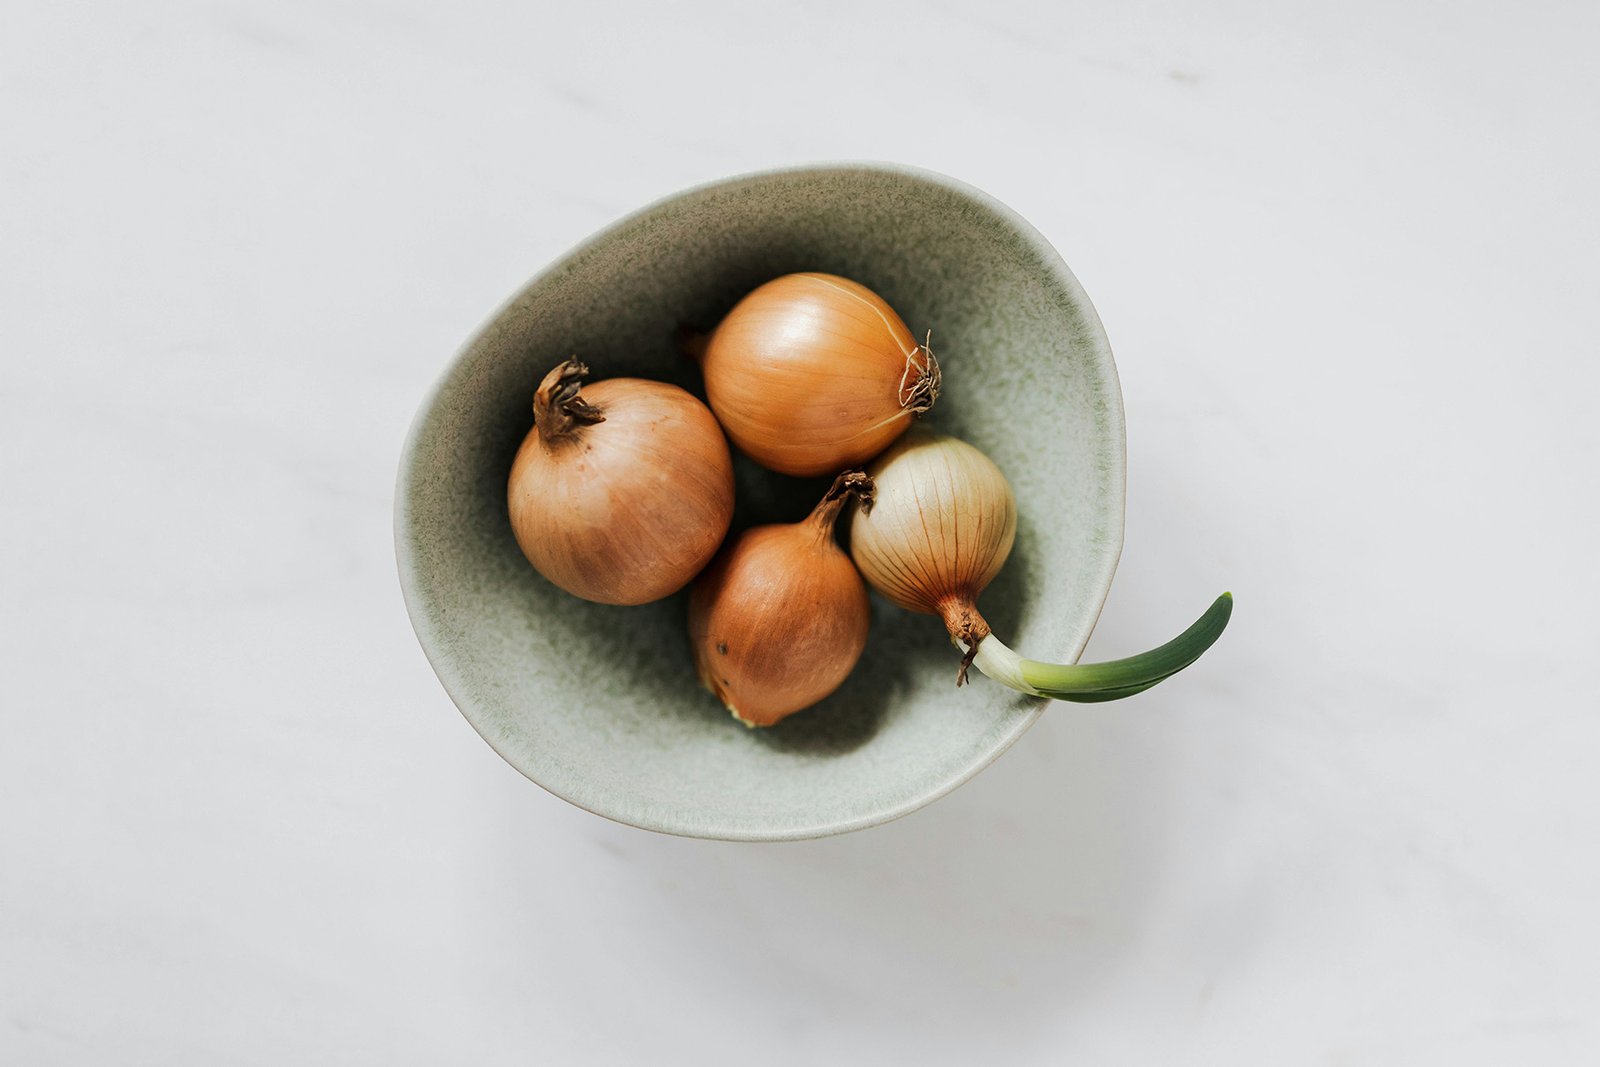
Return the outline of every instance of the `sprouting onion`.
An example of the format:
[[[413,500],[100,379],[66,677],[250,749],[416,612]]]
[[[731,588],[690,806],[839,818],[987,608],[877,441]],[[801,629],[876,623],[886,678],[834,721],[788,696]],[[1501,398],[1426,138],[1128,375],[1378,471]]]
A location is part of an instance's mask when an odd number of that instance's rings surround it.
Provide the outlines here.
[[[979,450],[957,439],[916,429],[899,440],[867,469],[876,487],[872,509],[856,509],[850,525],[851,554],[867,582],[902,608],[941,616],[953,642],[964,652],[956,683],[964,684],[969,664],[1005,686],[1030,694],[1081,703],[1121,699],[1148,689],[1189,666],[1218,639],[1232,611],[1232,595],[1224,592],[1194,624],[1173,640],[1140,655],[1097,664],[1055,664],[1026,659],[995,637],[975,604],[978,596],[1005,564],[1015,539],[1017,511],[1013,492],[1000,469]]]

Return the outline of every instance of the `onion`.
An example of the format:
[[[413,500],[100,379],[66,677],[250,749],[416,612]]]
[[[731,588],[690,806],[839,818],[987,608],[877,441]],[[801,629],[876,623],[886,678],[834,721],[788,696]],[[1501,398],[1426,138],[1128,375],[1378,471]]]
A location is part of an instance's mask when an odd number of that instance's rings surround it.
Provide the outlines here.
[[[710,410],[683,389],[665,383],[629,378],[610,379],[582,387],[589,368],[571,359],[555,367],[540,384],[533,403],[535,423],[515,456],[508,483],[508,505],[515,538],[532,565],[554,584],[586,600],[631,606],[660,599],[686,586],[714,555],[732,520],[734,489],[730,450]]]
[[[1224,592],[1195,624],[1174,640],[1142,655],[1100,664],[1057,665],[1024,659],[994,636],[977,608],[976,598],[1002,568],[1014,543],[1017,515],[1013,491],[997,466],[976,448],[957,439],[919,430],[901,439],[868,468],[876,486],[872,510],[857,510],[850,525],[851,554],[867,582],[892,601],[907,610],[940,615],[956,647],[964,650],[956,684],[964,684],[970,663],[993,679],[1025,693],[1069,701],[1089,702],[1119,699],[1147,689],[1191,664],[1220,636],[1232,611],[1232,595]]]
[[[843,682],[860,658],[868,636],[869,606],[866,588],[854,565],[833,539],[837,517],[850,495],[869,503],[872,484],[861,471],[842,473],[812,513],[800,523],[754,527],[731,539],[691,589],[689,608],[690,633],[700,679],[733,715],[748,726],[768,726],[825,698]]]
[[[735,444],[759,463],[782,474],[817,476],[860,465],[879,453],[934,404],[940,389],[939,367],[926,343],[919,345],[897,314],[874,292],[848,279],[818,272],[787,275],[762,285],[740,301],[705,341],[700,356],[710,406]]]

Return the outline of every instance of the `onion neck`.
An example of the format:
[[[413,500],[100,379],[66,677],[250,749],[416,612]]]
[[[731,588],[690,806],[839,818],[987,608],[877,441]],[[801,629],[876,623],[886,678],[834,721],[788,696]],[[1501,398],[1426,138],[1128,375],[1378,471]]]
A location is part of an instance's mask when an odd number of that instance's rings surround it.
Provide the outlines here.
[[[533,403],[535,425],[543,441],[550,444],[584,426],[605,421],[602,410],[584,400],[580,394],[583,381],[589,374],[589,367],[574,359],[569,359],[556,366],[545,376],[536,392]]]
[[[938,605],[938,613],[944,622],[952,641],[964,653],[957,674],[957,687],[966,683],[969,667],[975,662],[975,658],[991,633],[991,629],[977,608],[974,594],[962,593],[944,599]]]
[[[873,481],[862,469],[852,469],[840,473],[822,499],[802,523],[814,531],[820,544],[831,541],[836,523],[846,504],[853,496],[865,510],[870,510],[875,487]]]

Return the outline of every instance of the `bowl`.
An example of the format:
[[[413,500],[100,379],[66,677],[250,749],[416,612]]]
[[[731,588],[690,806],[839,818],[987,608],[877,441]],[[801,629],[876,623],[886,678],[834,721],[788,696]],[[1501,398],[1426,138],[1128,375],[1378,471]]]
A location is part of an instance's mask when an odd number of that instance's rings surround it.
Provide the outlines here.
[[[506,511],[506,482],[513,455],[530,428],[533,389],[549,367],[576,353],[602,377],[641,376],[673,382],[704,398],[696,367],[680,354],[673,337],[681,324],[709,328],[747,291],[785,272],[822,271],[857,279],[882,295],[918,336],[929,330],[943,370],[943,394],[926,421],[985,450],[1011,479],[1020,507],[1014,554],[979,602],[998,635],[1034,657],[1072,663],[1082,651],[1108,592],[1123,541],[1125,438],[1121,396],[1110,348],[1093,307],[1059,254],[1017,214],[979,190],[939,174],[892,164],[797,166],[735,177],[670,195],[597,233],[533,278],[466,341],[420,406],[400,461],[395,516],[399,578],[416,635],[444,687],[469,723],[506,761],[552,794],[611,820],[663,833],[730,840],[799,839],[861,829],[902,816],[949,792],[997,758],[1037,720],[1043,703],[981,678],[956,688],[957,653],[935,617],[905,613],[874,595],[870,642],[857,668],[835,695],[769,729],[741,726],[698,682],[686,630],[686,594],[631,609],[587,603],[558,590],[533,570],[514,542]],[[736,526],[800,519],[826,484],[773,475],[736,455]]]

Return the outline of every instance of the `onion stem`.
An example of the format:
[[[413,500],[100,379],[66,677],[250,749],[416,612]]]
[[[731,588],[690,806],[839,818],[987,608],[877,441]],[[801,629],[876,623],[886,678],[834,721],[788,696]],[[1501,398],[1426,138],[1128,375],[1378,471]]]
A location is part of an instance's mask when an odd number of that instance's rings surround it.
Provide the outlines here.
[[[973,662],[989,678],[1025,693],[1074,702],[1103,702],[1128,697],[1149,688],[1189,666],[1215,642],[1227,625],[1233,606],[1231,593],[1224,592],[1197,621],[1176,638],[1152,650],[1131,657],[1095,664],[1053,664],[1025,659],[990,633],[979,642]]]

